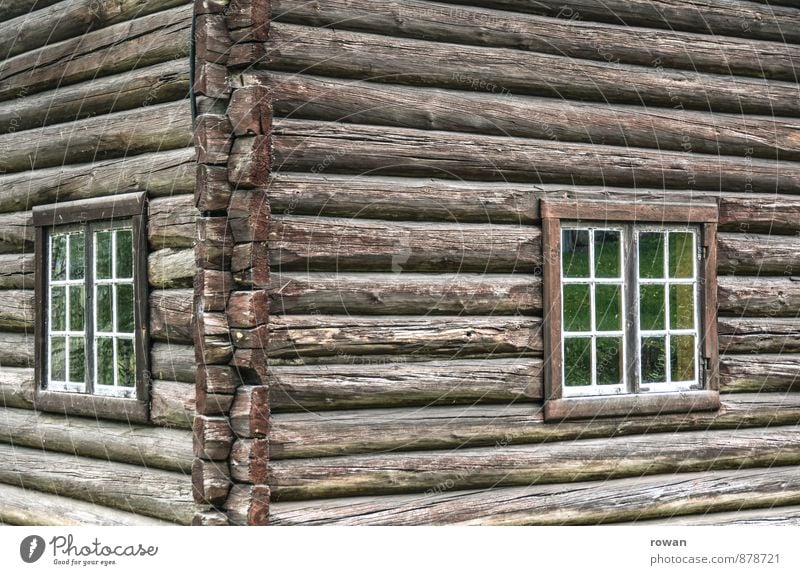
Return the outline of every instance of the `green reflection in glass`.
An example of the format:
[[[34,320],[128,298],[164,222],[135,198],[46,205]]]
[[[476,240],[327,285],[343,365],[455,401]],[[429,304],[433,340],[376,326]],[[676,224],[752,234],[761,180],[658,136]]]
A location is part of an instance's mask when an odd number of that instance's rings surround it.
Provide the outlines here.
[[[112,277],[111,231],[107,231],[95,232],[95,262],[96,278],[101,279],[108,279]]]
[[[564,343],[564,365],[565,385],[569,387],[591,385],[591,338],[582,338],[565,338]]]
[[[113,331],[112,314],[113,299],[112,298],[112,285],[98,285],[96,293],[96,328],[98,332],[109,332]]]
[[[665,330],[665,289],[663,285],[640,285],[640,298],[639,302],[640,324],[642,330]]]
[[[670,296],[670,329],[692,329],[694,326],[694,285],[677,284],[669,286]]]
[[[597,331],[620,331],[622,326],[622,320],[621,287],[617,285],[596,285],[595,289],[596,319],[595,317]]]
[[[69,278],[73,280],[83,279],[84,275],[85,253],[85,244],[83,232],[69,235],[69,245],[70,261]]]
[[[85,379],[85,342],[83,337],[69,337],[69,367],[70,381],[74,383],[84,383]]]
[[[66,378],[66,338],[59,336],[50,338],[50,379],[56,381],[64,381]]]
[[[604,278],[619,278],[621,269],[620,260],[620,231],[594,230],[594,247],[595,277]]]
[[[55,281],[61,281],[66,279],[66,265],[67,243],[67,237],[63,234],[53,235],[51,239],[52,244],[51,249],[51,279]]]
[[[639,235],[639,277],[644,278],[664,278],[664,234],[659,232],[641,232]]]
[[[646,337],[642,338],[641,349],[641,362],[642,382],[646,384],[649,383],[658,383],[665,382],[666,378],[666,337]]]
[[[670,337],[671,377],[673,381],[695,381],[695,358],[696,352],[695,337],[691,335],[681,335]]]
[[[596,341],[597,350],[596,348],[597,381],[598,385],[617,385],[622,383],[622,337],[598,337]]]
[[[578,230],[562,229],[562,265],[564,277],[570,277],[585,278],[589,277],[590,266],[589,265],[589,230]]]
[[[134,332],[134,315],[133,292],[133,286],[129,284],[122,284],[117,286],[117,332],[130,333]]]
[[[84,285],[70,285],[69,288],[70,317],[69,328],[70,331],[83,331],[84,327]]]
[[[133,265],[132,230],[118,230],[116,233],[116,278],[131,278],[133,274]]]
[[[96,339],[96,361],[97,381],[98,385],[103,385],[114,386],[114,358],[113,351],[114,339],[106,337],[102,337]]]
[[[569,332],[584,331],[589,331],[591,328],[591,309],[590,286],[585,284],[565,284],[563,288],[564,330]]]
[[[671,232],[669,235],[669,276],[673,278],[691,278],[694,274],[694,234],[690,232]]]
[[[51,331],[62,331],[66,329],[66,288],[62,286],[51,286],[50,317],[50,327]]]
[[[118,385],[125,387],[133,387],[135,383],[135,371],[134,350],[133,341],[128,339],[117,339],[117,369]]]

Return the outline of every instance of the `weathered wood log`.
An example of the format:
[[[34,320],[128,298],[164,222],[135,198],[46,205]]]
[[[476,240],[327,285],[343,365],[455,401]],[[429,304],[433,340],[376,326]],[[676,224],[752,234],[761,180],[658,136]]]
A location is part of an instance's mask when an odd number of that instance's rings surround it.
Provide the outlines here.
[[[234,434],[226,417],[212,417],[200,415],[195,417],[193,426],[194,440],[194,455],[202,459],[215,461],[226,460],[231,451],[234,438]]]
[[[756,234],[738,234],[720,233],[717,237],[718,261],[718,270],[720,274],[741,275],[760,275],[783,276],[800,275],[800,236],[788,236]]]
[[[99,77],[123,72],[175,59],[188,57],[190,45],[192,10],[191,5],[179,7],[114,25],[74,38],[19,55],[5,61],[0,68],[0,100],[8,100],[22,93],[29,95],[58,86],[64,86]]]
[[[269,372],[269,403],[275,412],[338,409],[490,403],[515,403],[542,400],[542,359],[526,359],[453,360],[407,363],[286,366],[271,366]],[[245,432],[235,428],[240,436],[249,437]],[[243,404],[247,403],[244,396],[240,399]]]
[[[468,6],[461,8],[421,1],[327,0],[324,4],[310,5],[302,0],[272,0],[275,21],[355,30],[392,36],[410,37],[443,42],[513,48],[592,60],[609,61],[654,66],[656,62],[665,67],[730,74],[772,78],[795,81],[792,70],[800,54],[796,48],[766,42],[719,36],[714,36],[613,25],[599,25],[570,18],[554,19],[517,13],[510,13]],[[738,36],[748,36],[740,30]],[[529,3],[524,10],[532,10]]]
[[[153,380],[151,384],[151,409],[150,416],[151,422],[157,425],[191,430],[196,411],[195,407],[196,401],[195,386],[182,382]]]
[[[532,273],[537,265],[541,264],[541,231],[539,227],[503,225],[432,223],[398,223],[375,220],[362,220],[300,216],[274,216],[270,223],[270,264],[278,271],[304,270],[313,272],[318,271],[435,272]]]
[[[270,92],[263,86],[246,86],[239,88],[233,92],[227,110],[227,114],[231,122],[234,134],[239,136],[269,135],[271,128],[273,111]]]
[[[237,387],[242,383],[239,373],[232,367],[224,365],[206,365],[198,367],[197,382],[197,388],[211,393],[232,395],[236,393]]]
[[[0,211],[29,210],[32,206],[60,201],[88,199],[94,197],[145,191],[151,196],[168,196],[172,194],[193,193],[195,178],[194,150],[189,148],[150,154],[145,154],[87,164],[44,169],[0,176]]]
[[[91,30],[97,30],[114,24],[131,20],[183,4],[185,0],[117,0],[111,3],[99,2],[95,0],[68,0],[4,22],[0,26],[0,53],[7,58],[51,44],[77,37],[83,36]]]
[[[719,225],[721,231],[731,231],[776,234],[794,234],[800,231],[800,202],[796,197],[786,196],[774,196],[752,195],[745,197],[732,198],[725,194],[720,199],[720,220]]]
[[[0,134],[17,132],[54,124],[72,122],[93,116],[160,104],[166,102],[184,99],[189,92],[189,66],[186,60],[175,60],[107,77],[99,78],[71,86],[67,86],[28,97],[0,103]]]
[[[435,493],[437,486],[444,485],[451,489],[483,488],[541,483],[565,483],[669,473],[682,473],[718,469],[797,465],[800,461],[800,432],[794,425],[767,429],[736,429],[719,435],[701,431],[691,431],[660,436],[656,434],[607,439],[592,439],[531,445],[462,449],[448,452],[432,451],[270,461],[270,487],[273,501],[333,497],[360,496],[410,492]]]
[[[655,150],[541,140],[523,140],[504,137],[465,134],[305,120],[275,120],[273,128],[274,170],[373,173],[381,175],[402,175],[514,181],[631,186],[658,186],[681,189],[691,186],[699,190],[729,190],[734,192],[795,193],[800,189],[800,172],[794,164],[783,163],[778,171],[775,162],[757,158],[744,161],[740,158]]]
[[[150,367],[153,377],[157,379],[190,383],[195,383],[196,376],[195,349],[189,345],[181,345],[169,343],[154,342],[151,348]]]
[[[218,511],[212,510],[210,511],[205,511],[196,513],[191,524],[193,526],[213,526],[217,527],[230,525],[227,515],[225,513]]]
[[[225,504],[225,508],[231,525],[265,525],[269,524],[270,504],[270,491],[269,487],[262,485],[251,486],[247,485],[234,485]]]
[[[33,254],[0,254],[0,289],[33,289],[33,269],[34,261]]]
[[[554,16],[559,18],[617,23],[629,26],[639,26],[695,31],[705,34],[745,37],[796,43],[800,35],[790,24],[796,19],[796,11],[791,9],[760,5],[746,0],[663,0],[657,4],[644,0],[606,0],[601,4],[588,0],[545,0],[532,4],[526,0],[481,0],[482,5],[494,8]],[[452,0],[457,4],[472,4],[472,0]]]
[[[256,41],[262,41],[268,38],[271,13],[271,3],[257,0],[231,0],[226,11],[226,22],[232,38],[235,42]]]
[[[740,318],[718,317],[719,347],[721,352],[730,354],[739,353],[754,353],[758,354],[767,353],[800,353],[800,318]]]
[[[503,446],[668,432],[794,425],[800,422],[800,394],[737,394],[725,396],[720,412],[709,412],[616,418],[602,418],[578,422],[574,421],[551,425],[544,422],[540,405],[469,406],[455,407],[426,407],[398,409],[363,409],[348,411],[281,413],[272,415],[269,437],[270,460],[336,456],[361,453],[434,449],[451,450],[472,446]],[[238,449],[245,450],[246,439]]]
[[[233,345],[229,327],[224,313],[215,313],[207,312],[196,314],[193,319],[193,338],[195,346],[195,355],[198,365],[217,364],[227,364],[233,356]]]
[[[148,238],[151,248],[155,249],[166,248],[193,248],[195,243],[195,224],[198,214],[193,202],[193,195],[188,194],[159,198],[154,198],[148,202]]]
[[[229,35],[224,15],[220,14],[200,13],[196,12],[194,28],[195,58],[202,61],[225,65],[232,42]]]
[[[520,356],[536,356],[542,353],[541,319],[534,317],[495,317],[465,316],[413,317],[331,316],[319,315],[304,316],[294,315],[273,317],[270,321],[267,349],[270,358],[281,358],[334,356],[338,363],[346,363],[349,357],[369,354],[447,356],[454,358]],[[262,347],[258,345],[241,345],[241,340],[257,339],[261,332],[253,334],[247,330],[233,329],[232,337],[239,347]]]
[[[232,191],[228,179],[226,167],[198,164],[197,171],[195,193],[195,204],[198,210],[202,212],[215,212],[225,210],[229,204]]]
[[[726,393],[767,393],[771,392],[784,393],[800,389],[800,355],[785,353],[781,354],[749,355],[727,355],[722,357],[720,361],[720,391]]]
[[[271,315],[288,313],[363,314],[400,315],[405,314],[424,315],[429,314],[508,315],[541,313],[541,276],[524,274],[349,274],[297,273],[271,274],[270,309]]]
[[[485,92],[525,94],[561,98],[738,113],[796,116],[800,106],[797,101],[797,89],[794,83],[742,77],[733,83],[719,75],[586,60],[574,60],[568,57],[502,48],[469,46],[295,25],[273,22],[270,30],[269,48],[257,67],[283,71],[439,87],[472,88]],[[419,53],[424,53],[429,57],[420,61]],[[464,70],[480,70],[477,75]]]
[[[264,289],[270,287],[269,250],[268,242],[246,242],[235,246],[231,262],[231,268],[234,280],[237,284],[252,289]]]
[[[234,399],[233,395],[208,392],[199,388],[196,392],[196,412],[198,415],[211,416],[227,416],[231,408]]]
[[[4,464],[0,470],[0,482],[16,486],[39,490],[162,519],[186,525],[190,523],[194,512],[190,482],[184,473],[145,468],[140,466],[99,459],[51,453],[39,450],[0,444],[0,451]]]
[[[757,509],[719,513],[713,513],[657,519],[658,520],[635,521],[630,524],[638,527],[653,524],[661,526],[698,526],[702,525],[713,526],[726,526],[730,525],[745,526],[800,526],[800,506],[786,506],[763,509]]]
[[[249,137],[240,137],[235,139],[228,159],[228,177],[231,184],[238,188],[259,188],[267,185],[269,173],[272,165],[272,159],[271,140],[269,136],[261,135]]]
[[[192,468],[192,481],[194,502],[201,504],[203,503],[216,506],[220,506],[224,504],[227,498],[231,485],[230,474],[226,465],[195,458]]]
[[[230,413],[230,424],[233,431],[238,437],[259,438],[266,437],[269,431],[270,419],[270,388],[265,385],[246,385],[238,388]]]
[[[231,88],[228,78],[227,69],[225,65],[195,59],[195,78],[193,86],[194,93],[199,95],[217,99],[227,99],[231,92]]]
[[[19,332],[24,332],[32,329],[34,318],[34,299],[32,290],[5,290],[0,293],[0,330],[4,331]]]
[[[9,20],[18,16],[29,13],[35,10],[45,8],[59,1],[60,0],[0,0],[0,12],[2,21]]]
[[[268,465],[270,457],[269,439],[251,439],[249,440],[237,440],[234,444],[231,453],[230,460],[231,476],[244,483],[255,485],[266,484],[268,479]]]
[[[71,526],[164,526],[175,525],[170,522],[115,509],[101,505],[24,488],[0,484],[0,524],[12,525]]]
[[[0,368],[13,367],[32,367],[34,362],[33,332],[28,332],[16,333],[0,332]]]
[[[231,293],[226,310],[229,326],[233,328],[252,328],[267,323],[269,315],[269,302],[266,290],[258,290],[256,291],[236,291]]]
[[[102,459],[188,473],[192,464],[191,433],[183,430],[173,430],[147,426],[140,426],[86,418],[34,412],[26,409],[6,408],[0,417],[0,441],[15,445]]]
[[[230,271],[210,270],[201,268],[195,271],[194,282],[195,297],[199,300],[200,308],[206,311],[224,311],[230,292],[233,287],[233,279]]]
[[[15,254],[20,255],[26,252],[33,253],[33,229],[31,219],[31,212],[25,211],[23,212],[13,212],[0,215],[0,253],[5,254]]]
[[[702,473],[685,473],[566,485],[543,485],[485,490],[452,492],[446,484],[429,493],[399,496],[365,497],[320,501],[273,503],[270,510],[270,522],[274,525],[304,525],[327,524],[352,525],[410,525],[464,523],[486,525],[527,525],[599,524],[756,508],[767,508],[800,503],[800,475],[797,467],[777,468],[766,469],[713,471]]]
[[[287,117],[434,130],[442,130],[528,138],[650,148],[712,154],[790,159],[800,159],[800,144],[796,137],[799,124],[790,120],[782,121],[773,117],[707,113],[684,110],[667,110],[506,94],[502,95],[347,81],[296,74],[292,75],[273,72],[257,72],[244,75],[244,82],[268,87],[276,114]],[[474,114],[458,113],[464,109],[474,109]]]
[[[196,221],[196,232],[197,242],[194,252],[196,266],[206,270],[229,270],[234,247],[234,238],[228,216],[213,216],[211,217],[199,217]]]
[[[226,164],[232,143],[232,128],[230,120],[223,114],[201,114],[195,120],[194,141],[198,164]]]
[[[66,125],[59,124],[0,136],[0,170],[8,173],[91,161],[95,158],[104,159],[185,147],[192,144],[191,116],[188,102],[179,101],[78,120]]]
[[[194,281],[195,269],[194,251],[190,249],[181,249],[165,248],[150,253],[148,257],[148,282],[152,287],[164,289],[192,287]]]
[[[270,217],[270,208],[267,195],[263,190],[237,190],[233,192],[228,210],[228,217],[233,236],[237,243],[265,242],[269,239]]]
[[[0,371],[0,405],[11,408],[11,407],[28,409],[32,408],[35,389],[35,376],[33,368],[21,368],[3,367]]]
[[[150,294],[149,318],[150,324],[150,336],[151,340],[169,343],[192,344],[192,337],[191,322],[193,309],[192,302],[192,291],[187,289],[176,289],[174,290],[153,290]]]
[[[782,278],[772,277],[762,277],[758,278],[721,276],[718,280],[718,295],[720,315],[730,316],[767,317],[796,317],[800,306],[800,283],[795,276]]]

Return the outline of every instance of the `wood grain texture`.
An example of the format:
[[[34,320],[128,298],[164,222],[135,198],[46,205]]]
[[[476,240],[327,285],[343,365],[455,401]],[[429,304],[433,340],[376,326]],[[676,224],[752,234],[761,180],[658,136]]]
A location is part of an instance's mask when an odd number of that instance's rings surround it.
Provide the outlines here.
[[[754,509],[716,513],[710,513],[692,516],[681,516],[654,520],[636,521],[631,525],[641,526],[656,524],[660,526],[729,526],[800,526],[800,506],[781,506],[767,509]]]
[[[34,363],[34,354],[33,333],[29,332],[0,332],[0,368],[17,367],[33,367]]]
[[[800,281],[796,281],[796,276],[788,277],[741,277],[719,276],[718,281],[718,299],[720,311],[720,315],[736,317],[797,317],[800,306]]]
[[[151,346],[151,369],[153,377],[157,379],[190,383],[194,383],[196,375],[195,353],[193,346],[156,342]]]
[[[770,276],[785,276],[800,275],[800,236],[755,234],[737,234],[721,233],[717,235],[718,257],[718,270],[720,274]]]
[[[720,351],[727,354],[744,353],[765,353],[772,354],[795,353],[800,352],[800,318],[742,318],[720,317],[718,323]]]
[[[784,393],[800,389],[800,356],[789,353],[779,354],[741,355],[728,355],[720,359],[720,391],[727,393],[767,393],[771,392]]]
[[[150,416],[152,424],[169,427],[191,430],[196,411],[196,395],[194,386],[185,382],[175,381],[153,380],[151,384],[151,411]],[[191,445],[190,438],[187,445]]]
[[[33,289],[34,285],[33,278],[33,254],[0,254],[0,289]]]
[[[33,368],[19,368],[3,367],[0,371],[0,405],[7,407],[12,407],[28,409],[32,408],[35,389],[35,376]]]

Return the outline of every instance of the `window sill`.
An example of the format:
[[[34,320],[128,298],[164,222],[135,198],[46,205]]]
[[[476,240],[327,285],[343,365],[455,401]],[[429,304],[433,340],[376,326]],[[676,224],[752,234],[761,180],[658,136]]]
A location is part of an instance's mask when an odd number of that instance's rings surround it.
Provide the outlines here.
[[[39,390],[36,395],[34,405],[37,410],[58,413],[68,415],[82,416],[125,421],[133,423],[147,423],[149,419],[149,409],[147,403],[136,399],[132,399],[65,392]]]
[[[579,419],[592,419],[598,417],[653,415],[672,413],[686,413],[698,411],[714,411],[720,408],[719,391],[688,391],[690,392],[633,394],[607,396],[579,397],[549,400],[544,403],[544,421],[551,422]]]

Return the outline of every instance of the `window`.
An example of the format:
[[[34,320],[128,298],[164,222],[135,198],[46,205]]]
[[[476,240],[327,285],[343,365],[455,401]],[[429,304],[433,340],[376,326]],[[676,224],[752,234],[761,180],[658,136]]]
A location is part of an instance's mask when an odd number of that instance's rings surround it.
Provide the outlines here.
[[[550,420],[570,418],[715,409],[719,404],[717,380],[715,237],[717,205],[625,204],[614,202],[580,202],[565,200],[542,200],[543,243],[546,256],[544,280],[545,311],[546,389],[545,417]]]
[[[64,203],[35,208],[33,217],[36,228],[36,299],[37,405],[40,409],[123,418],[129,420],[146,420],[148,387],[146,364],[148,347],[146,333],[146,234],[143,215],[144,194],[127,194],[116,197]]]

